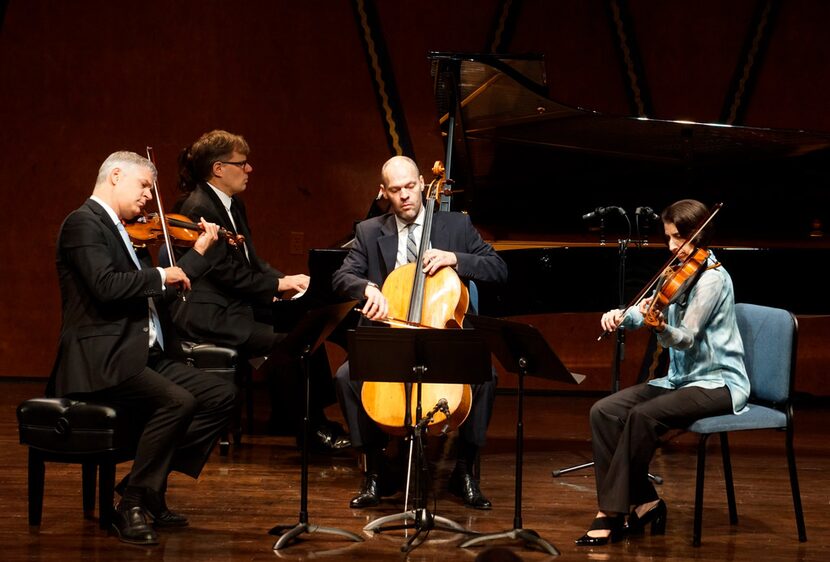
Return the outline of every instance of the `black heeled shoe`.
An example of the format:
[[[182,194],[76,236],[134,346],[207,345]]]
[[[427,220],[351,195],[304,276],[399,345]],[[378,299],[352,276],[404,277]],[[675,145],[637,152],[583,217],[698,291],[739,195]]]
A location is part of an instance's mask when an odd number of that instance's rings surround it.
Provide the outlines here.
[[[636,535],[644,534],[645,526],[650,523],[652,535],[665,535],[667,516],[667,506],[661,498],[656,505],[641,517],[637,515],[636,510],[631,512],[628,519],[627,529],[629,534]]]
[[[624,516],[622,514],[612,517],[599,517],[594,519],[588,531],[597,530],[608,530],[611,532],[606,536],[596,537],[590,536],[587,532],[581,537],[575,541],[576,546],[599,546],[620,541],[624,535]]]

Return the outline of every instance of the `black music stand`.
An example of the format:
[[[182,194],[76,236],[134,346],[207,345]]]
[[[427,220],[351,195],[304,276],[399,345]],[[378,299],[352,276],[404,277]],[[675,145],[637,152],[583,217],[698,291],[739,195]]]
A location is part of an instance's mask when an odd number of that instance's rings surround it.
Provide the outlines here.
[[[482,535],[469,539],[459,546],[464,547],[473,546],[500,539],[522,540],[528,547],[535,547],[554,556],[561,554],[555,547],[540,537],[536,531],[523,528],[521,511],[522,497],[523,449],[523,417],[524,377],[528,375],[575,384],[581,383],[585,376],[571,373],[562,363],[539,331],[531,325],[481,316],[469,315],[465,317],[485,339],[489,348],[506,370],[518,374],[516,442],[515,503],[513,528],[507,531]]]
[[[308,437],[309,429],[310,373],[309,358],[354,307],[358,301],[352,301],[331,305],[309,310],[300,320],[294,329],[288,334],[275,351],[275,359],[300,360],[303,368],[305,388],[305,405],[302,436],[301,490],[299,522],[295,524],[273,526],[268,534],[280,536],[272,550],[282,549],[302,534],[318,532],[338,535],[360,543],[364,539],[355,533],[341,529],[310,524],[308,514]]]
[[[432,514],[427,507],[427,488],[422,480],[422,473],[427,472],[423,443],[426,426],[438,409],[438,405],[427,404],[431,411],[422,416],[421,383],[449,383],[480,384],[490,379],[492,371],[490,352],[482,336],[474,330],[409,329],[362,327],[348,333],[350,371],[352,379],[366,381],[401,382],[406,384],[408,404],[413,389],[416,393],[416,419],[412,421],[409,407],[404,414],[404,425],[408,428],[415,450],[415,476],[413,509],[375,519],[364,527],[364,531],[380,532],[394,530],[415,529],[415,533],[401,547],[401,552],[408,552],[424,542],[429,531],[436,530],[467,534],[477,534],[452,520]],[[401,521],[405,523],[394,525],[386,525]]]

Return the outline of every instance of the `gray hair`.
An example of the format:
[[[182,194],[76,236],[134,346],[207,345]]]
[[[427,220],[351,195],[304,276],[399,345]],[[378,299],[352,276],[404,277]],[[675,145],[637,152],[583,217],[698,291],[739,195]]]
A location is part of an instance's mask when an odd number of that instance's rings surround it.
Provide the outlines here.
[[[96,186],[103,184],[107,177],[114,168],[132,168],[141,167],[149,169],[152,172],[154,180],[157,179],[157,170],[154,164],[144,157],[134,152],[128,151],[118,151],[109,155],[102,164],[99,169],[96,181]]]

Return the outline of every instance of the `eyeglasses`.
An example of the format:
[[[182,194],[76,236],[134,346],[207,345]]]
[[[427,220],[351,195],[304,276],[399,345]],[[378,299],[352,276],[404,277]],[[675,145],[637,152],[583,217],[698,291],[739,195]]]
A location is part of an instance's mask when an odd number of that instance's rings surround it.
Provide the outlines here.
[[[247,165],[249,164],[248,160],[244,160],[242,161],[235,162],[231,161],[217,161],[221,164],[224,164],[236,166],[244,170]]]

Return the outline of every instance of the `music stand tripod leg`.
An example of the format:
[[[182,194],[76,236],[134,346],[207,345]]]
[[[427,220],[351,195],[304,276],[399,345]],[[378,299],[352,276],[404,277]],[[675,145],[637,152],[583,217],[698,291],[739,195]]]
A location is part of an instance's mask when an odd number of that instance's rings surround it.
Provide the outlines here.
[[[379,517],[369,522],[363,529],[364,531],[380,533],[385,530],[396,530],[406,528],[411,528],[411,525],[391,526],[385,526],[389,523],[392,523],[398,521],[415,520],[415,511],[411,510],[407,511],[385,516]]]
[[[513,540],[520,540],[524,541],[525,545],[530,548],[535,548],[541,551],[546,552],[552,556],[557,556],[561,554],[554,546],[539,536],[535,531],[522,529],[513,529],[513,530],[474,537],[459,545],[464,548],[496,540],[504,539]]]
[[[477,534],[476,532],[465,528],[459,524],[447,518],[434,515],[425,508],[415,509],[415,524],[408,527],[415,528],[415,532],[400,548],[401,552],[408,552],[420,545],[425,541],[429,531],[436,530],[465,534]]]
[[[358,542],[363,542],[363,538],[356,534],[346,530],[309,524],[308,509],[308,448],[310,397],[310,355],[312,351],[310,345],[306,345],[300,356],[301,365],[304,373],[305,403],[302,434],[301,455],[301,492],[299,522],[295,525],[278,525],[269,530],[269,534],[280,536],[273,546],[273,550],[279,550],[289,545],[304,533],[313,533],[317,532],[337,535]]]
[[[279,550],[285,547],[303,533],[317,533],[332,534],[353,540],[356,542],[362,542],[363,538],[349,531],[337,528],[318,526],[320,525],[311,525],[307,523],[299,523],[289,531],[282,535],[274,545],[273,550]]]
[[[561,553],[552,545],[540,537],[536,531],[522,528],[522,490],[523,468],[523,415],[524,379],[529,366],[526,357],[521,357],[518,361],[519,366],[517,396],[516,451],[515,491],[514,502],[514,528],[505,532],[493,533],[474,537],[462,543],[460,547],[464,548],[500,539],[523,540],[527,546],[537,548],[556,557]]]

